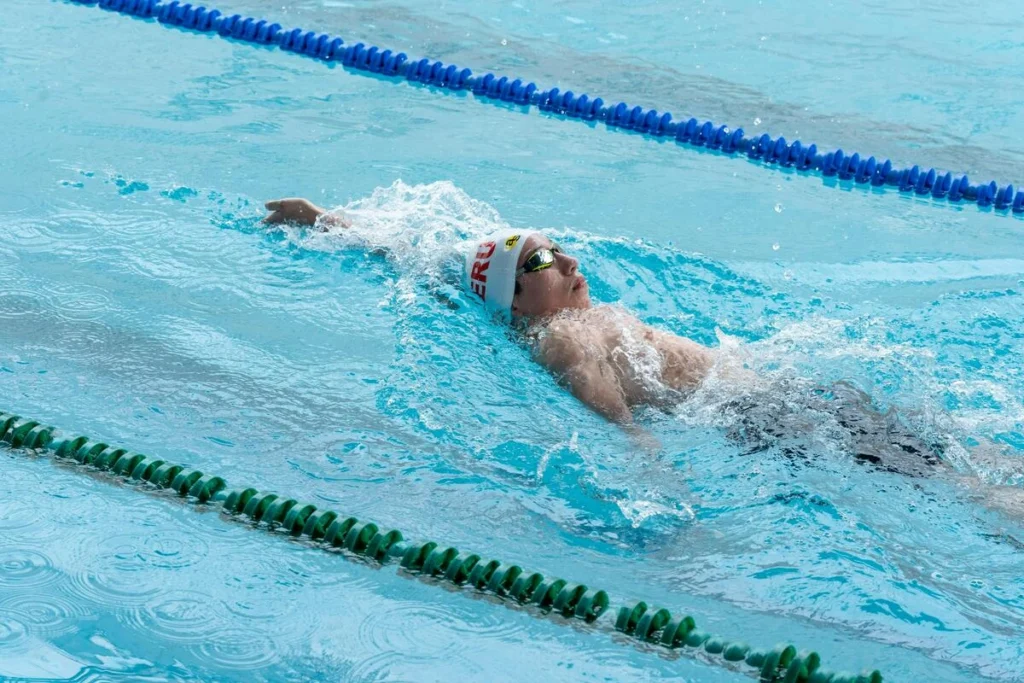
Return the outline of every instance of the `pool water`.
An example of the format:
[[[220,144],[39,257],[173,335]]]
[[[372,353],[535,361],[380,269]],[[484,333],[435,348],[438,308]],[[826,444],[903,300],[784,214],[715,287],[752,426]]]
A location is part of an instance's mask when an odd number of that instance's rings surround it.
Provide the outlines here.
[[[805,176],[537,112],[351,73],[305,59],[63,3],[9,0],[0,27],[0,120],[8,134],[0,168],[0,407],[268,490],[283,492],[400,530],[606,589],[615,600],[641,599],[692,615],[708,630],[763,646],[785,640],[819,651],[829,669],[880,668],[891,681],[1014,681],[1024,672],[1024,509],[1011,510],[1024,483],[1024,327],[1024,221],[1012,215]],[[0,680],[435,680],[472,676],[495,680],[751,680],[743,673],[685,657],[665,656],[595,632],[291,543],[38,457],[0,449]],[[856,18],[843,3],[631,2],[617,7],[578,2],[456,4],[246,0],[229,9],[501,73],[809,142],[969,173],[976,180],[1024,183],[1022,42],[998,13],[966,19],[957,3],[862,3]],[[436,299],[451,243],[504,225],[545,230],[579,258],[596,300],[626,307],[645,321],[719,348],[776,387],[849,381],[923,437],[945,443],[950,474],[918,478],[863,467],[824,427],[807,435],[809,457],[792,459],[777,444],[753,453],[728,435],[737,424],[720,389],[710,385],[671,409],[637,413],[658,448],[646,451],[559,388],[514,338],[453,289],[458,313]],[[300,195],[350,212],[360,229],[329,235],[260,226],[264,199]]]

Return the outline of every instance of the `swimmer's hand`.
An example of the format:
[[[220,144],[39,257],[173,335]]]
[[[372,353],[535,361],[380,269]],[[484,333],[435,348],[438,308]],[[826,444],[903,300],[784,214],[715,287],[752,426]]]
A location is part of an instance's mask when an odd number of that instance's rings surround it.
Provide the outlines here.
[[[304,198],[284,198],[266,202],[265,207],[269,213],[262,221],[267,224],[274,225],[285,223],[292,223],[304,226],[310,226],[319,225],[324,231],[331,227],[349,228],[351,224],[343,215],[333,214]]]
[[[309,226],[314,225],[317,219],[327,211],[306,199],[300,198],[285,198],[266,202],[265,207],[270,213],[262,220],[268,224],[278,224],[288,222]]]
[[[649,431],[635,424],[624,424],[623,428],[628,435],[635,454],[649,456],[656,456],[660,454],[663,448],[661,443],[657,437]]]

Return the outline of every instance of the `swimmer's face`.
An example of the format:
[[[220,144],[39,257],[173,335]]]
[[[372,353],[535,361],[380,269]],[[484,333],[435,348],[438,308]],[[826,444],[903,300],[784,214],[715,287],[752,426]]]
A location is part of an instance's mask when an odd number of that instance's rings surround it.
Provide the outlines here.
[[[578,260],[563,253],[545,236],[535,233],[529,237],[519,256],[517,268],[521,268],[539,248],[555,249],[554,262],[550,267],[532,272],[524,273],[516,279],[517,291],[513,299],[512,311],[515,316],[530,317],[551,315],[565,309],[584,309],[590,307],[589,289],[585,277],[578,272]]]

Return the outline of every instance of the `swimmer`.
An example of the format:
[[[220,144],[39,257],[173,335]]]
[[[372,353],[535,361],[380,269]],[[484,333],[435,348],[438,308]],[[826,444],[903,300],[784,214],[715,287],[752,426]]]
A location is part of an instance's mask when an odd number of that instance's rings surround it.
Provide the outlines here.
[[[643,379],[631,359],[645,352],[657,365],[661,383],[672,392],[685,395],[699,385],[715,362],[715,351],[689,339],[653,328],[620,310],[591,304],[587,280],[579,269],[579,262],[538,231],[505,229],[470,247],[465,254],[466,286],[492,311],[508,315],[530,341],[534,359],[562,382],[583,403],[610,420],[627,425],[633,422],[633,408],[664,402],[664,396]],[[348,227],[347,219],[337,213],[330,213],[305,199],[284,199],[267,202],[266,224],[289,222],[312,227],[319,220],[322,226]]]
[[[844,450],[863,463],[878,469],[913,476],[925,476],[943,470],[952,475],[954,469],[943,459],[944,445],[927,442],[915,434],[894,411],[879,412],[865,393],[845,381],[821,387],[810,382],[765,381],[715,349],[645,324],[619,307],[593,304],[578,261],[540,232],[528,230],[503,230],[469,246],[463,254],[466,287],[490,310],[505,316],[529,343],[533,357],[582,402],[601,415],[621,425],[644,446],[645,432],[633,426],[633,410],[647,405],[665,409],[684,400],[713,374],[718,389],[727,395],[718,407],[732,419],[727,435],[752,453],[774,446],[793,460],[809,460],[815,453],[801,436],[813,430],[816,423],[828,421],[834,426]],[[327,229],[352,227],[348,217],[327,211],[304,199],[282,199],[266,202],[268,224],[290,223]],[[1019,516],[1024,509],[1024,491],[1013,490],[1005,502],[993,501],[995,506]],[[977,483],[962,475],[953,477],[975,489]]]

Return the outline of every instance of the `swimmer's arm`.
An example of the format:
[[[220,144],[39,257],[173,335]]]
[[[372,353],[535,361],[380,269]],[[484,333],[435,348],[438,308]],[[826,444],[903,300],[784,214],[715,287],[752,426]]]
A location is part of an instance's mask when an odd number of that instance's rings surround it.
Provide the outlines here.
[[[346,228],[353,227],[350,219],[339,212],[332,212],[316,205],[307,199],[297,198],[286,198],[266,202],[265,207],[270,212],[262,221],[269,225],[276,225],[284,223],[291,223],[303,226],[316,226],[323,232],[327,232],[331,227]],[[452,310],[458,310],[458,306],[448,295],[444,290],[436,286],[430,286],[430,291],[438,300]],[[370,253],[387,257],[387,250],[382,247],[369,248]]]
[[[318,226],[321,230],[325,231],[332,227],[346,228],[351,227],[351,221],[342,214],[330,212],[304,198],[286,198],[266,202],[265,207],[270,212],[262,221],[272,225],[284,223],[293,223],[304,226]]]
[[[590,408],[610,421],[618,424],[629,436],[636,451],[653,455],[661,451],[661,444],[649,431],[634,423],[632,413],[625,400],[617,379],[608,376],[611,372],[606,365],[596,360],[583,360],[569,366],[565,371],[559,373],[573,395]]]
[[[633,420],[632,414],[625,401],[617,381],[606,377],[601,364],[597,360],[578,364],[563,374],[573,395],[606,418],[620,424],[632,424]]]
[[[618,382],[612,377],[608,377],[602,363],[597,359],[588,357],[581,345],[567,334],[563,335],[555,333],[542,342],[539,350],[541,362],[566,385],[574,396],[596,412],[608,419],[621,424],[633,424],[632,414],[627,405]]]

